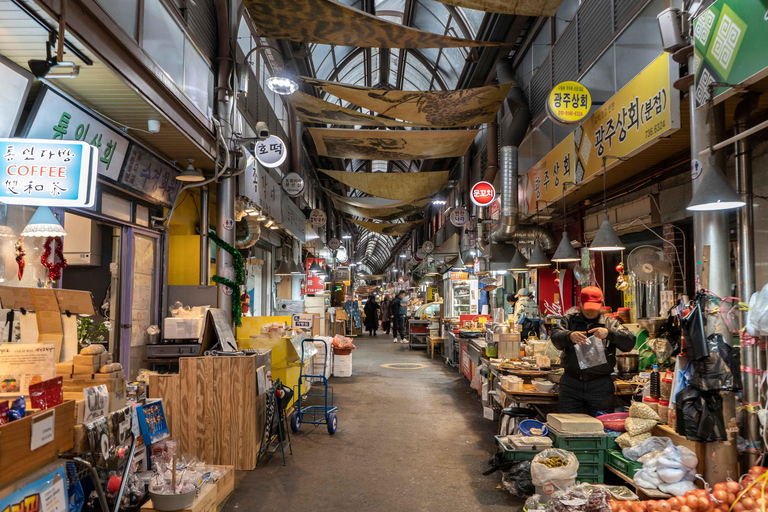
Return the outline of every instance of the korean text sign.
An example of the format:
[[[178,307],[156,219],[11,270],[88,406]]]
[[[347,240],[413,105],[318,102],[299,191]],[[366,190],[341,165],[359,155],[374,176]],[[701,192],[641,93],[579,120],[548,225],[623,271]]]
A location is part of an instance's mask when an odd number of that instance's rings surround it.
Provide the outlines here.
[[[576,184],[586,183],[599,176],[603,166],[602,157],[631,157],[680,128],[680,96],[671,84],[679,78],[679,68],[668,53],[663,53],[652,62],[589,117],[541,160],[527,172],[525,185],[527,200],[527,213],[535,212],[537,201],[551,202],[560,197],[564,190]],[[610,170],[620,162],[614,158],[606,160],[606,169]]]
[[[591,107],[591,97],[588,89],[578,82],[569,81],[563,82],[555,86],[550,93],[548,104],[548,111],[551,117],[559,124],[573,124],[577,123],[586,117]]]
[[[72,207],[92,206],[94,197],[96,174],[91,167],[93,150],[87,143],[69,141],[65,142],[30,139],[0,139],[0,201],[7,204]]]
[[[35,103],[35,109],[25,129],[25,137],[61,141],[79,141],[88,143],[98,150],[97,168],[99,174],[117,181],[128,149],[128,139],[113,130],[68,99],[48,88],[44,88]]]

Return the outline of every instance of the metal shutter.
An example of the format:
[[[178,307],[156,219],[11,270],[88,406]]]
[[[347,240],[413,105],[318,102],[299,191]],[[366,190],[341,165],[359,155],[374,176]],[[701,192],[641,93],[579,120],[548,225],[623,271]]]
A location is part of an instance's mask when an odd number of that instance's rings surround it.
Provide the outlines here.
[[[578,36],[577,23],[571,22],[566,28],[552,51],[553,67],[553,83],[557,84],[564,81],[572,80],[577,76],[579,71],[578,44]]]
[[[593,0],[583,4],[578,12],[577,19],[578,29],[579,69],[584,70],[607,45],[614,35],[614,26],[612,16],[612,0]]]
[[[186,2],[186,20],[188,27],[188,32],[198,46],[202,53],[212,62],[216,62],[217,52],[217,38],[218,40],[216,9],[215,10],[214,0],[199,0],[189,1]]]

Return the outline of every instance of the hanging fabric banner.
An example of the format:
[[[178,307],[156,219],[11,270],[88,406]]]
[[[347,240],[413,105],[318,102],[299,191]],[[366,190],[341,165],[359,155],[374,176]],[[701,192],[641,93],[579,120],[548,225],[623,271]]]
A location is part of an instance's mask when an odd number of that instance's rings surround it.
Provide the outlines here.
[[[504,84],[452,91],[409,91],[374,89],[305,77],[301,77],[304,82],[345,101],[395,119],[437,127],[467,127],[492,122],[513,84]]]
[[[398,23],[390,22],[335,0],[245,0],[244,4],[258,30],[260,37],[309,43],[328,44],[353,47],[386,48],[437,48],[499,46],[503,43],[470,40],[440,35],[411,28]]]
[[[417,226],[428,221],[425,219],[400,223],[380,223],[363,221],[350,218],[350,221],[370,231],[384,235],[391,236],[401,236],[409,233]]]
[[[419,160],[457,157],[465,155],[479,130],[417,131],[393,131],[322,128],[309,128],[319,155],[335,158],[345,158],[367,160]]]
[[[328,189],[323,188],[324,192],[336,200],[357,208],[369,209],[392,208],[405,208],[415,203],[413,201],[405,200],[394,200],[375,197],[351,197],[341,196]]]
[[[295,110],[300,121],[304,123],[334,124],[339,125],[375,127],[429,127],[433,125],[410,123],[374,116],[328,102],[305,93],[298,91],[286,98]]]
[[[390,221],[406,217],[421,212],[423,209],[431,200],[426,200],[416,203],[412,206],[399,207],[395,208],[383,208],[373,209],[359,208],[347,204],[332,197],[334,206],[339,210],[347,214],[367,219],[386,221]]]
[[[446,184],[449,177],[450,171],[403,173],[389,173],[377,172],[373,173],[361,172],[351,172],[327,170],[320,169],[319,171],[353,188],[370,195],[390,199],[413,200],[425,198],[438,193]]]
[[[488,12],[524,16],[547,17],[554,16],[563,0],[517,0],[513,1],[507,0],[437,0],[442,3],[453,6]]]

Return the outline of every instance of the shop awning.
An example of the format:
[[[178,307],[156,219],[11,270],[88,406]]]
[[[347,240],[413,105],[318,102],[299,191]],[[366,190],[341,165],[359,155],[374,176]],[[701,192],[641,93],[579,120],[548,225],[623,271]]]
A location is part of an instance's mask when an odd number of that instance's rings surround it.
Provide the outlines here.
[[[563,0],[518,0],[514,1],[508,0],[439,0],[440,2],[448,5],[482,11],[505,14],[523,16],[550,17],[554,16]]]
[[[294,94],[286,97],[296,112],[300,121],[304,123],[310,123],[373,127],[430,127],[429,123],[422,125],[394,120],[367,114],[320,99],[297,90]]]
[[[376,172],[372,173],[336,171],[319,169],[319,171],[352,188],[373,196],[396,200],[419,200],[437,194],[446,184],[451,172],[447,171],[408,173],[390,173]]]

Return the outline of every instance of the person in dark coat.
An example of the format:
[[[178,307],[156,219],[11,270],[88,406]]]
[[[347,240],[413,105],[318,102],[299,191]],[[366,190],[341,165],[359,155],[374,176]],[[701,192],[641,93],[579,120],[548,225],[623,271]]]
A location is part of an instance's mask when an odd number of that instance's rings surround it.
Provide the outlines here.
[[[365,327],[371,337],[376,336],[376,331],[378,328],[378,321],[379,323],[378,312],[381,306],[376,301],[375,295],[370,295],[364,307],[365,319]]]
[[[388,336],[390,333],[391,319],[391,315],[389,309],[391,301],[390,295],[386,294],[383,299],[381,305],[381,314],[382,328],[385,332]]]
[[[585,409],[594,417],[599,412],[612,413],[615,405],[615,392],[611,374],[616,364],[616,349],[627,352],[634,348],[636,340],[634,334],[625,327],[616,319],[601,314],[600,310],[603,304],[603,295],[600,289],[591,285],[582,289],[580,311],[564,315],[559,324],[552,328],[551,339],[556,348],[562,351],[561,358],[564,365],[564,374],[560,380],[559,413],[583,413]],[[602,341],[608,363],[583,369],[580,368],[575,346],[587,344],[589,336],[594,336]]]

